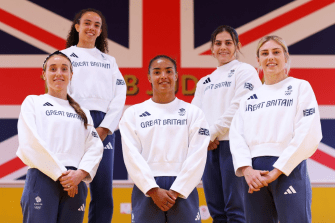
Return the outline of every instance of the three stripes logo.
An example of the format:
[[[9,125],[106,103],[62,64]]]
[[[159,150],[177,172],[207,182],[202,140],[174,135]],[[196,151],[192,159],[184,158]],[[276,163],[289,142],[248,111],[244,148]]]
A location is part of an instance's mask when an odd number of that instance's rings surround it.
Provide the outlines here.
[[[85,211],[85,204],[82,204],[80,208],[79,207],[78,211]]]
[[[152,115],[150,113],[146,111],[147,112],[145,112],[138,117],[144,117]]]
[[[286,195],[287,194],[293,194],[297,193],[293,187],[292,185],[286,190],[287,191],[283,193]]]
[[[51,103],[47,102],[44,104],[42,105],[44,106],[53,106]]]
[[[210,78],[208,77],[203,83],[203,84],[207,84],[207,83],[211,82]]]
[[[113,149],[113,148],[110,142],[103,148],[106,149]]]
[[[73,53],[69,56],[71,57],[80,58],[74,53]]]
[[[254,94],[251,96],[246,100],[254,99],[258,99],[256,95],[257,94]]]

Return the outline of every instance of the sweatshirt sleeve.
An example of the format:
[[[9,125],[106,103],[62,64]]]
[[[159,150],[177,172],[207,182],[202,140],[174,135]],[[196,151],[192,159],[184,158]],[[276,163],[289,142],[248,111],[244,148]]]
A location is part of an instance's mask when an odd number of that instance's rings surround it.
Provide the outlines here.
[[[196,106],[201,109],[202,103],[202,85],[204,84],[201,84],[203,79],[202,77],[199,82],[197,84],[195,94],[193,99],[191,103],[192,104]]]
[[[111,100],[109,105],[105,116],[99,127],[109,128],[110,134],[111,134],[115,131],[117,127],[121,117],[123,110],[125,104],[127,87],[123,77],[118,67],[114,58],[113,59],[114,65],[111,69],[113,74],[112,75],[116,78],[113,78],[114,84],[113,82],[114,88],[114,98]]]
[[[299,88],[299,92],[297,108],[297,112],[295,116],[293,128],[294,128],[294,136],[290,142],[288,146],[283,152],[273,166],[283,172],[287,176],[292,172],[295,167],[299,165],[302,161],[312,156],[317,149],[318,145],[322,138],[322,133],[321,129],[320,116],[317,101],[311,86],[307,81],[304,81]]]
[[[192,115],[191,123],[189,127],[188,139],[189,143],[188,151],[186,160],[183,163],[181,170],[176,179],[172,185],[170,189],[175,191],[179,193],[182,198],[186,199],[189,195],[199,183],[203,174],[207,157],[207,149],[209,142],[209,135],[208,124],[202,111],[194,106],[195,110]]]
[[[210,130],[211,136],[210,140],[212,141],[220,135],[222,136],[226,134],[230,127],[233,118],[239,106],[240,101],[243,96],[250,91],[261,86],[262,84],[257,73],[255,69],[249,65],[246,67],[240,67],[240,69],[237,73],[236,80],[235,93],[231,101],[229,108],[225,111],[223,115],[218,118],[213,125],[210,126]],[[245,66],[247,65],[242,65]]]
[[[16,154],[22,161],[25,164],[31,168],[36,168],[42,172],[55,181],[62,175],[62,173],[67,171],[64,165],[46,149],[46,144],[43,139],[41,139],[38,133],[36,123],[36,118],[34,102],[32,96],[28,96],[24,101],[21,107],[21,111],[19,116],[18,125],[18,130],[19,146],[18,150]]]
[[[244,127],[243,116],[244,109],[245,105],[245,101],[241,102],[240,107],[236,113],[232,121],[229,133],[229,136],[230,150],[232,154],[234,168],[236,176],[243,176],[242,172],[241,172],[240,168],[244,166],[252,166],[252,158],[249,147],[248,146],[245,140],[243,132]]]
[[[81,169],[89,173],[88,176],[83,179],[84,182],[89,183],[92,181],[95,175],[102,157],[103,153],[103,148],[104,150],[103,144],[98,135],[98,134],[93,126],[93,122],[91,117],[88,112],[86,114],[89,121],[87,122],[91,125],[88,125],[88,135],[86,139],[85,146],[85,152],[83,156],[80,161],[78,169]]]
[[[128,173],[131,178],[139,189],[145,194],[152,188],[159,187],[156,182],[149,166],[141,154],[142,148],[141,142],[137,134],[136,129],[136,122],[133,107],[129,107],[125,112],[120,122],[119,127],[121,135],[122,141],[122,148],[124,160]]]

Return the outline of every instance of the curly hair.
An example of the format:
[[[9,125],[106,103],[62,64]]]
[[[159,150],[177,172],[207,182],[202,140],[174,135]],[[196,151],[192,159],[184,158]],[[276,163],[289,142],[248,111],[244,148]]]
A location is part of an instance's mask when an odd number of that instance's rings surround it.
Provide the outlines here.
[[[97,49],[104,53],[108,53],[108,43],[107,39],[108,35],[107,30],[107,26],[105,18],[101,12],[97,10],[92,8],[87,8],[89,9],[84,9],[79,12],[76,14],[72,24],[71,28],[67,37],[66,46],[66,48],[70,47],[74,45],[77,45],[79,41],[79,35],[75,27],[76,24],[80,24],[80,20],[83,14],[87,12],[92,12],[97,13],[100,17],[102,21],[102,27],[101,25],[102,32],[96,40],[95,45]]]

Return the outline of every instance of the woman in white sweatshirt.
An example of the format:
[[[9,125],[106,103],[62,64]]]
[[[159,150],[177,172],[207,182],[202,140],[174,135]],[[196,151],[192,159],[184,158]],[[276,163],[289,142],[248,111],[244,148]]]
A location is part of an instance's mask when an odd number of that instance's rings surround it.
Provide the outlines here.
[[[244,187],[250,191],[244,195],[247,222],[264,223],[281,221],[281,223],[294,222],[311,222],[311,188],[307,170],[306,161],[316,150],[322,136],[318,105],[313,91],[309,82],[288,76],[290,60],[288,50],[284,40],[277,36],[266,36],[260,40],[257,49],[257,60],[264,73],[265,82],[262,87],[244,97],[241,101],[240,107],[233,120],[230,133],[231,148],[236,176],[245,176]]]
[[[29,167],[21,202],[23,217],[23,222],[48,222],[52,223],[61,222],[83,222],[87,191],[86,182],[91,182],[95,175],[102,156],[103,146],[94,127],[89,111],[79,106],[67,93],[67,87],[72,77],[72,68],[70,59],[63,53],[57,51],[46,58],[43,67],[43,76],[48,88],[48,94],[40,95],[29,95],[22,104],[18,124],[19,147],[17,153],[18,157]]]
[[[107,54],[108,50],[108,42],[107,25],[104,17],[100,11],[91,8],[82,10],[76,14],[68,36],[66,46],[68,48],[62,51],[71,59],[74,70],[73,78],[68,88],[68,93],[83,107],[89,109],[96,129],[104,145],[104,153],[95,178],[90,184],[91,200],[89,208],[89,223],[110,223],[112,219],[113,209],[112,184],[113,178],[115,134],[112,134],[117,128],[124,107],[126,96],[126,85],[123,77],[119,70],[114,57]]]
[[[208,124],[202,111],[198,108],[175,97],[175,86],[178,76],[176,62],[168,56],[158,55],[150,61],[148,78],[153,87],[153,97],[139,104],[133,105],[126,110],[120,122],[120,130],[122,137],[122,145],[124,160],[129,174],[135,184],[132,194],[132,222],[141,223],[190,222],[201,222],[198,194],[196,187],[200,182],[204,169],[209,138]]]
[[[200,79],[192,103],[203,110],[210,127],[211,142],[209,143],[207,159],[205,171],[202,179],[207,203],[209,210],[214,222],[244,222],[244,209],[242,199],[242,180],[235,176],[229,145],[229,131],[232,119],[239,106],[240,100],[246,93],[253,92],[257,87],[261,86],[261,82],[258,76],[255,68],[248,64],[240,62],[237,59],[241,44],[239,40],[237,32],[230,26],[224,25],[218,27],[213,33],[211,37],[211,48],[213,57],[218,61],[218,67],[214,72]]]

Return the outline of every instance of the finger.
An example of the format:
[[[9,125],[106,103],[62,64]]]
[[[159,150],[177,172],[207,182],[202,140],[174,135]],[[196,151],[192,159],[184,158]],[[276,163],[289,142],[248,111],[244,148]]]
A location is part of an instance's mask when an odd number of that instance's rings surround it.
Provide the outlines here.
[[[263,171],[260,171],[261,176],[266,175],[270,172],[266,170],[261,170]]]
[[[258,180],[262,183],[263,186],[268,186],[268,184],[266,180],[267,179],[261,176],[257,178],[259,179]]]
[[[167,201],[174,204],[174,202],[177,198],[178,197],[174,196],[174,194],[170,191],[167,192],[168,196]]]
[[[219,140],[215,139],[214,142],[216,145],[219,145]]]
[[[78,185],[75,189],[75,194],[78,194]]]
[[[256,178],[254,182],[257,184],[257,188],[261,188],[264,187],[264,186],[261,181],[257,178],[257,180]]]

